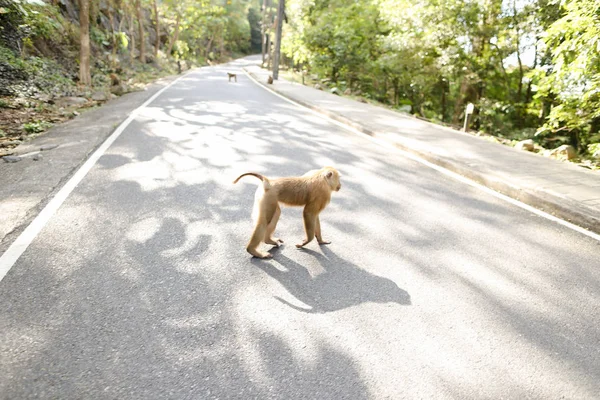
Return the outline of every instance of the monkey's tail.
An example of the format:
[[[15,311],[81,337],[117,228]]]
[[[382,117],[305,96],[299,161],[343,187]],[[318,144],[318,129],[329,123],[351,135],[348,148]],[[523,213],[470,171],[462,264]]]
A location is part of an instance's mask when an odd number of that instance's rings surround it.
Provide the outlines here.
[[[249,175],[254,176],[261,180],[263,183],[264,189],[267,190],[271,188],[271,186],[270,182],[267,177],[257,173],[249,172],[250,173],[245,173],[241,175],[236,179],[233,182],[234,184],[238,182],[242,177],[247,176]]]

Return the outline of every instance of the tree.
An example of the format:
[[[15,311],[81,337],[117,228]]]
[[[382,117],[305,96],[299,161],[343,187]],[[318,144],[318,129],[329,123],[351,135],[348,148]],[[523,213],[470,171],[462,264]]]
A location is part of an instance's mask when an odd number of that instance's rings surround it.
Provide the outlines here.
[[[158,56],[158,52],[160,47],[160,19],[158,7],[157,2],[157,0],[153,0],[153,7],[155,16],[156,38],[154,53],[155,58],[159,57]]]
[[[146,63],[145,45],[143,16],[141,4],[142,0],[136,0],[136,7],[138,27],[140,46],[140,53],[139,58],[141,63],[144,64]]]
[[[79,80],[83,85],[90,86],[91,84],[90,57],[90,45],[89,20],[90,0],[79,0],[80,12],[79,11],[80,33],[80,59]]]
[[[281,45],[282,33],[282,29],[284,16],[285,4],[285,0],[279,0],[277,16],[276,23],[275,47],[274,51],[273,64],[273,72],[272,76],[274,80],[278,79],[279,68],[280,56]]]
[[[553,64],[548,74],[541,79],[539,96],[554,98],[554,103],[544,126],[538,131],[538,135],[567,135],[569,142],[581,150],[586,150],[587,145],[600,142],[600,19],[597,0],[579,0],[562,3],[563,16],[548,27],[543,41],[550,50]]]
[[[251,7],[248,11],[248,22],[250,26],[250,48],[251,52],[256,53],[261,52],[261,39],[262,41],[261,32],[261,16],[255,7]]]

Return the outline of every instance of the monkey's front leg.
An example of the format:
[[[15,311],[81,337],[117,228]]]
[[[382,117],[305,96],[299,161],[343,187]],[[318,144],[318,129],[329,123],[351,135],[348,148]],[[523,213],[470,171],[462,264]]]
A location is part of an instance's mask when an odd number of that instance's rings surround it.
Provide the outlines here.
[[[318,219],[318,214],[316,215],[312,213],[305,208],[303,214],[303,218],[306,237],[301,244],[296,244],[296,248],[301,248],[307,244],[312,241],[315,236],[316,217]]]
[[[315,232],[315,236],[319,244],[322,245],[330,244],[332,242],[330,241],[326,241],[322,239],[321,232],[320,221],[319,216],[316,217]]]

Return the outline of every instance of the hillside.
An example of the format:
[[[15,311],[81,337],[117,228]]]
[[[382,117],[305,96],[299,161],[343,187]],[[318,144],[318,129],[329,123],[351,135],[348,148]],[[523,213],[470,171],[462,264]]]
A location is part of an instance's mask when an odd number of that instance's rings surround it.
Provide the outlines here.
[[[195,66],[224,61],[250,52],[252,48],[249,19],[257,13],[251,8],[252,1],[229,1],[224,6],[211,2],[164,2],[137,0],[88,0],[90,84],[81,81],[82,32],[79,2],[71,0],[0,0],[0,156],[11,154],[13,148],[23,141],[42,133],[54,124],[65,121],[92,107],[97,107],[109,99],[134,90],[142,90],[146,84],[164,75],[176,74]]]

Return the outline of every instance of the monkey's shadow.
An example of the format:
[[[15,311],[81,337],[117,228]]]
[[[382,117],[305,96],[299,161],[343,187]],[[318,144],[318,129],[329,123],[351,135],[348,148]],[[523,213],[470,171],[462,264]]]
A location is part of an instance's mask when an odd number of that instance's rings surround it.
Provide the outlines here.
[[[307,249],[301,251],[312,254],[317,259],[323,271],[313,277],[307,268],[280,253],[278,249],[274,249],[274,258],[270,261],[253,258],[252,263],[283,285],[291,295],[311,308],[305,308],[294,305],[281,298],[275,297],[281,302],[299,311],[311,313],[325,313],[339,310],[364,303],[372,302],[377,303],[396,303],[402,305],[411,305],[410,295],[391,280],[370,273],[339,257],[326,246],[321,246],[322,253]],[[278,268],[272,263],[279,263],[284,270]]]

